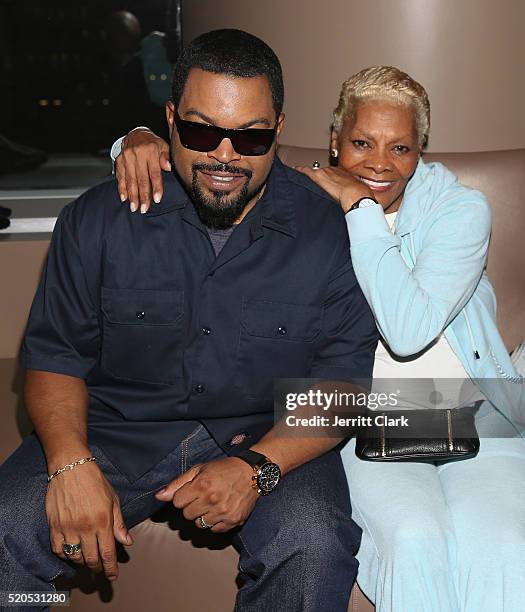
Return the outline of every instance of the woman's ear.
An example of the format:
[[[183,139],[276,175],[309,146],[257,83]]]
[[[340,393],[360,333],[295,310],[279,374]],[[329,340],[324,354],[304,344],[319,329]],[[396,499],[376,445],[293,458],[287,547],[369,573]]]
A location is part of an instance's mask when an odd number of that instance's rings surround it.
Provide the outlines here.
[[[331,133],[330,144],[330,166],[336,166],[338,162],[339,149],[338,148],[338,135],[336,131],[332,129]]]
[[[330,144],[330,149],[333,150],[337,150],[338,148],[338,135],[336,131],[332,129],[331,133]]]

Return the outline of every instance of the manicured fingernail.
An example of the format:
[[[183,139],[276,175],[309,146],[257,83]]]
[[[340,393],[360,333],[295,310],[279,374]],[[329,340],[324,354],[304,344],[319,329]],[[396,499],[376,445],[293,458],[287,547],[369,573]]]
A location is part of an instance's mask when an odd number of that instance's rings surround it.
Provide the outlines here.
[[[126,197],[125,195],[121,193],[120,196],[120,198],[121,202],[125,202],[127,198]]]
[[[142,204],[140,208],[140,210],[141,214],[145,214],[147,211],[147,204]]]
[[[138,205],[136,203],[132,202],[130,204],[130,208],[131,212],[136,212],[138,209]]]
[[[154,192],[153,198],[154,202],[158,204],[161,200],[161,196],[160,193],[156,192],[155,194]]]

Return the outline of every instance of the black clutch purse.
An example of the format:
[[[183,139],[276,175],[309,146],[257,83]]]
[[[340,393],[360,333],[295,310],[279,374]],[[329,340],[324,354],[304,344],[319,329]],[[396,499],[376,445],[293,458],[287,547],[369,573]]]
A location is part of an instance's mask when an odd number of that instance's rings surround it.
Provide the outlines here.
[[[355,454],[361,459],[371,461],[440,461],[457,458],[467,458],[475,456],[479,450],[480,443],[474,420],[477,405],[453,409],[429,409],[379,412],[369,410],[362,422],[366,423],[357,429]]]

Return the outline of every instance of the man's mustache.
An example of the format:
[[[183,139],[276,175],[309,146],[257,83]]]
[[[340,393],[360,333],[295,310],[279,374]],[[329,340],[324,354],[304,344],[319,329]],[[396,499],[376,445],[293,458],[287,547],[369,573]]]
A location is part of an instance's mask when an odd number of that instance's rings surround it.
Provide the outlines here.
[[[253,173],[250,169],[240,168],[226,164],[212,164],[196,163],[192,165],[192,169],[193,173],[200,171],[211,173],[215,172],[219,173],[238,174],[243,175],[250,179]]]

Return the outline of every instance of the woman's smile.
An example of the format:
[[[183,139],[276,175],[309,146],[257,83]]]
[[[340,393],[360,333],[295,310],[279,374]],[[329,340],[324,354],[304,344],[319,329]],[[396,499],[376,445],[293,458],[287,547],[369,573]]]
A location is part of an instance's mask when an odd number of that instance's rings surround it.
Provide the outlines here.
[[[393,181],[377,180],[368,178],[361,176],[357,176],[356,178],[368,186],[372,191],[377,192],[383,193],[388,191],[394,186],[397,181]]]

